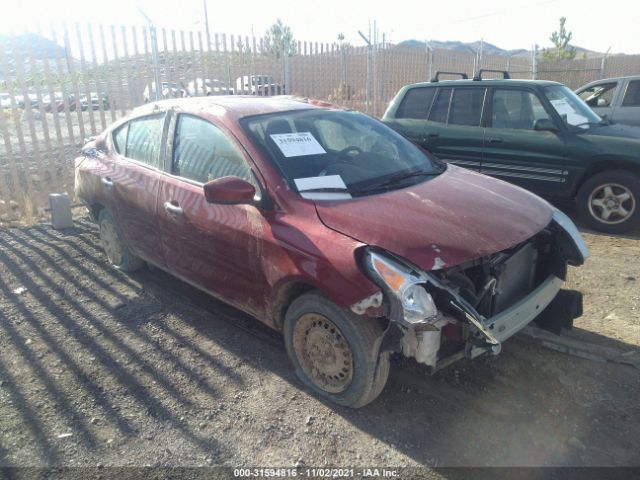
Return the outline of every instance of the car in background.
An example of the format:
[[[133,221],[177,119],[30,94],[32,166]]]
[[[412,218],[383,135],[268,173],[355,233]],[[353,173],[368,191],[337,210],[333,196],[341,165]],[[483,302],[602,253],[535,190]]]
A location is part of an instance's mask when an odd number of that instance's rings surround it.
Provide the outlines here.
[[[219,96],[154,102],[138,108],[89,143],[75,162],[75,193],[99,224],[100,237],[109,262],[123,272],[141,268],[146,261],[254,316],[283,334],[286,350],[301,381],[318,394],[341,405],[360,407],[374,400],[384,388],[389,372],[389,352],[398,352],[436,370],[460,359],[499,353],[503,342],[533,321],[558,334],[582,313],[581,293],[561,289],[569,265],[580,266],[589,254],[575,226],[564,214],[533,194],[508,184],[437,160],[379,121],[361,113],[325,106],[317,102],[282,97],[262,98]]]
[[[4,109],[7,108],[11,108],[11,97],[9,93],[1,92],[0,93],[0,108]]]
[[[31,93],[26,96],[22,95],[16,95],[15,100],[18,107],[19,108],[25,109],[28,104],[32,109],[38,108],[38,99],[36,93]]]
[[[104,93],[104,92],[100,95],[94,92],[91,92],[88,98],[86,94],[80,95],[80,104],[82,111],[93,110],[99,110],[101,103],[104,110],[108,110],[110,107],[108,94]]]
[[[228,95],[234,95],[234,90],[223,81],[216,79],[207,79],[197,78],[197,79],[190,81],[187,87],[190,96],[205,96]]]
[[[400,90],[390,104],[382,119],[386,124],[445,161],[510,182],[552,200],[575,202],[579,216],[589,227],[605,232],[622,233],[640,226],[640,129],[611,123],[600,118],[570,89],[557,82],[529,80],[510,80],[506,72],[501,72],[503,79],[483,80],[481,71],[472,79],[450,80],[440,81],[440,71],[430,82],[407,85]]]
[[[276,95],[280,95],[285,93],[284,86],[277,82],[275,80],[272,76],[266,75],[244,75],[236,79],[235,93],[245,95],[269,96]]]
[[[627,76],[625,77],[610,78],[592,82],[576,90],[576,94],[599,115],[613,122],[640,127],[640,76]]]
[[[160,99],[181,98],[189,97],[189,93],[183,82],[174,82],[162,81],[160,87]],[[143,99],[145,103],[156,100],[155,95],[156,86],[154,81],[149,84],[147,84],[143,92]]]

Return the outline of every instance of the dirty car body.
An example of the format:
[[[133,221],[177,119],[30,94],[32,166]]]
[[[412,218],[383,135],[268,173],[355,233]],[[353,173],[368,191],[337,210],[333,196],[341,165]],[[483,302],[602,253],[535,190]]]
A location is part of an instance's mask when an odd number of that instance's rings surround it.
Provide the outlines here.
[[[472,358],[486,352],[499,353],[502,343],[532,321],[557,333],[581,313],[581,294],[560,290],[569,265],[580,266],[589,254],[575,226],[566,216],[535,195],[504,182],[439,161],[381,123],[366,116],[313,102],[287,98],[218,97],[169,100],[143,106],[108,129],[76,161],[76,193],[100,224],[105,249],[121,238],[120,255],[112,263],[126,270],[132,257],[142,259],[245,311],[284,333],[287,350],[302,381],[318,393],[340,404],[359,407],[375,399],[387,379],[389,353],[396,350],[435,370],[463,357]]]

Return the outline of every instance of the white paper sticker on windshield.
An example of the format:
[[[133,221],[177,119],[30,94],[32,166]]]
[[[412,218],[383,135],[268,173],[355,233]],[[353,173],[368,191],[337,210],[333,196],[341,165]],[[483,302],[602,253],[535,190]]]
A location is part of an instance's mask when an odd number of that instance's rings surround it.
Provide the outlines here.
[[[581,115],[577,112],[575,108],[568,103],[566,99],[555,99],[550,101],[560,116],[566,115],[567,122],[572,125],[578,125],[587,122],[588,118]],[[584,128],[588,128],[587,126],[583,126]]]
[[[298,133],[272,134],[270,136],[281,151],[285,157],[292,157],[312,155],[322,154],[326,154],[326,152],[323,148],[311,133],[312,132],[296,132]]]
[[[315,200],[331,200],[348,199],[352,198],[342,178],[338,175],[326,175],[328,176],[310,177],[294,179],[297,188],[303,198]]]

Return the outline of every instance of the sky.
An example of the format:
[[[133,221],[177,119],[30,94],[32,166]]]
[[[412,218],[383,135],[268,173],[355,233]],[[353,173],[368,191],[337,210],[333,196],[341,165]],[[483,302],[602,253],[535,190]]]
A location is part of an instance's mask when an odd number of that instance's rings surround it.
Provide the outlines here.
[[[383,32],[387,41],[394,43],[409,39],[428,40],[457,40],[468,42],[482,39],[505,49],[530,48],[535,42],[542,47],[550,46],[549,35],[558,28],[559,17],[567,16],[567,29],[573,32],[573,44],[603,53],[610,48],[612,53],[640,53],[638,30],[640,23],[640,0],[610,0],[605,3],[592,0],[496,0],[488,2],[479,0],[403,0],[385,1],[365,0],[268,0],[235,2],[231,0],[182,0],[169,2],[157,0],[3,0],[0,33],[35,31],[38,21],[46,26],[50,20],[59,20],[124,25],[142,25],[146,23],[138,9],[142,9],[157,26],[187,30],[205,30],[203,1],[207,2],[210,32],[261,36],[277,17],[291,27],[295,39],[304,41],[333,42],[341,32],[352,45],[364,45],[357,31],[368,33],[369,23],[376,22],[381,39]]]

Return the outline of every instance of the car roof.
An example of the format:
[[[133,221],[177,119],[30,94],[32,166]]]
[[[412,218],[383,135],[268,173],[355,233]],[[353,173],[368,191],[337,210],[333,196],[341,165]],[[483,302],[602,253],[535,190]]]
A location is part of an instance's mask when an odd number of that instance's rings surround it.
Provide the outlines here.
[[[590,82],[584,85],[582,87],[594,84],[604,83],[612,81],[629,80],[640,80],[640,75],[628,75],[630,76],[608,77],[610,78],[598,79]]]
[[[423,87],[428,86],[435,87],[443,85],[448,86],[499,86],[512,85],[529,86],[533,85],[540,86],[563,85],[562,83],[546,80],[535,80],[513,79],[485,79],[481,80],[463,79],[465,80],[456,79],[454,80],[440,80],[436,82],[421,82],[408,85],[410,87]]]
[[[329,103],[301,97],[285,96],[262,97],[249,95],[230,95],[226,96],[214,96],[171,99],[148,103],[133,110],[132,116],[138,116],[171,109],[175,109],[185,112],[198,114],[203,113],[221,117],[225,117],[235,120],[249,116],[307,109],[343,109],[343,107]]]

